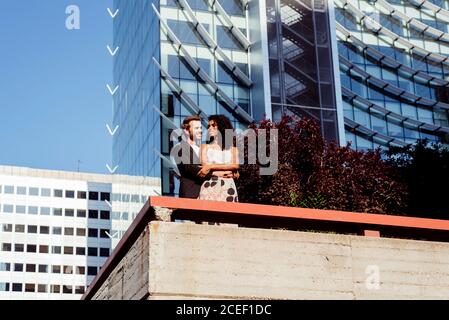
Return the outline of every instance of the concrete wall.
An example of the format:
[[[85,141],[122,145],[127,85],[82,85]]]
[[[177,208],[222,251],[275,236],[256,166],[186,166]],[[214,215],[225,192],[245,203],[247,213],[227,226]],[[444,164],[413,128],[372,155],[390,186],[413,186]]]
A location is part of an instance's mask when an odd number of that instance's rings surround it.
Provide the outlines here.
[[[149,258],[149,248],[150,240],[149,227],[147,227],[126,255],[95,294],[92,300],[142,300],[148,293],[148,280]]]
[[[94,299],[196,299],[234,298],[247,299],[255,298],[274,299],[449,299],[449,244],[440,243],[378,238],[359,237],[342,235],[274,230],[253,229],[180,223],[152,222],[127,255],[95,295]]]

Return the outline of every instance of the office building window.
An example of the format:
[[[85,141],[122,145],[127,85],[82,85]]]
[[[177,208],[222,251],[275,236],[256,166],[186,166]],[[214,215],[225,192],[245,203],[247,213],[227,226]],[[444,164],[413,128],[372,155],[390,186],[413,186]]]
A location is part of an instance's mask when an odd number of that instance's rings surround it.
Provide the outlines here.
[[[6,292],[10,291],[10,284],[8,283],[4,283],[0,282],[0,292]]]
[[[13,213],[14,211],[14,207],[15,206],[6,204],[4,205],[3,206],[3,212],[6,213]]]
[[[61,254],[62,250],[61,246],[52,246],[52,254]]]
[[[15,263],[14,266],[14,272],[23,272],[23,264],[19,263]]]
[[[87,197],[87,193],[84,191],[78,191],[77,194],[77,198],[80,199],[86,199]]]
[[[116,193],[112,193],[112,201],[121,201],[121,194]]]
[[[39,265],[38,270],[39,273],[48,273],[48,265]]]
[[[77,247],[76,250],[76,255],[85,255],[86,253],[86,251],[84,247]]]
[[[96,210],[89,210],[89,218],[92,219],[98,219],[98,211]]]
[[[52,273],[60,274],[61,272],[61,266],[59,265],[52,265],[52,269],[51,267]]]
[[[39,245],[39,253],[41,253],[48,254],[49,252],[49,246],[47,245]]]
[[[35,215],[39,214],[38,213],[38,207],[34,206],[30,206],[29,208],[28,206],[28,214]]]
[[[103,238],[109,239],[107,238],[109,238],[108,233],[110,234],[110,230],[106,229],[101,229],[100,233],[100,237]]]
[[[40,226],[40,234],[49,234],[50,232],[50,228],[47,226]]]
[[[77,217],[81,218],[85,218],[86,216],[86,210],[84,210],[78,209],[77,212]]]
[[[10,243],[2,243],[2,251],[7,252],[11,252],[12,250],[12,244]]]
[[[62,216],[62,210],[63,212],[62,208],[53,208],[53,216]]]
[[[178,36],[181,43],[185,44],[200,45],[204,45],[203,41],[199,35],[195,32],[194,27],[192,23],[186,21],[168,20],[167,23],[174,33]],[[202,23],[203,27],[209,32],[210,32],[209,24]]]
[[[38,292],[41,293],[46,293],[48,291],[47,288],[49,286],[42,284],[38,284]]]
[[[71,266],[64,266],[63,269],[63,273],[66,274],[73,274],[73,267]]]
[[[18,233],[25,233],[25,225],[20,224],[16,224],[15,227],[15,232]]]
[[[64,228],[64,235],[69,236],[73,236],[74,234],[74,228]]]
[[[120,220],[120,217],[121,213],[119,212],[113,211],[111,215],[113,221],[114,220]]]
[[[27,189],[26,187],[18,186],[17,189],[17,195],[27,195]]]
[[[61,266],[51,266],[51,273],[61,273]]]
[[[86,236],[86,229],[84,228],[77,228],[76,231],[76,235],[78,236],[82,236],[82,237]]]
[[[76,274],[81,275],[85,275],[86,269],[84,266],[79,266],[75,268],[76,270]]]
[[[99,237],[98,236],[98,231],[97,229],[89,228],[88,231],[88,237],[95,238]]]
[[[51,189],[47,188],[42,188],[41,191],[41,196],[44,197],[50,197],[51,195]]]
[[[52,227],[52,234],[55,235],[62,235],[62,227]]]
[[[65,209],[65,216],[68,217],[74,217],[74,209]]]
[[[75,294],[84,294],[85,290],[84,286],[76,286],[75,289]]]
[[[32,273],[36,272],[36,265],[34,264],[26,264],[26,272],[30,272]]]
[[[63,197],[63,190],[57,189],[55,189],[53,194],[55,198],[56,197],[61,198]]]
[[[3,224],[2,227],[2,231],[5,232],[12,232],[12,224]]]
[[[73,289],[72,286],[68,286],[64,285],[63,288],[63,294],[71,294],[73,293]]]
[[[65,193],[65,197],[68,198],[74,198],[75,196],[75,191],[66,190]]]
[[[98,256],[98,249],[94,247],[89,247],[88,250],[88,256]]]
[[[22,292],[23,286],[21,283],[13,283],[12,286],[12,291],[15,292]]]
[[[89,200],[91,200],[98,201],[99,197],[98,192],[96,192],[90,191],[89,194]]]
[[[31,187],[29,189],[29,195],[32,196],[39,196],[39,188]]]
[[[103,220],[109,220],[110,218],[110,213],[111,212],[107,211],[102,210],[100,213],[100,218]]]
[[[25,284],[25,292],[35,292],[35,284]]]
[[[4,193],[7,194],[14,194],[14,186],[4,186]]]
[[[27,252],[30,253],[36,253],[37,249],[37,246],[36,245],[28,244],[27,247]]]
[[[58,295],[61,291],[60,290],[60,285],[51,285],[50,288],[50,292],[53,293],[58,293]]]
[[[240,44],[234,37],[227,27],[221,26],[217,26],[217,41],[219,46],[224,49],[237,50],[241,49],[241,45]]]
[[[28,233],[33,234],[37,234],[38,227],[35,225],[28,225],[28,229],[27,227]]]
[[[100,197],[102,202],[103,201],[110,201],[110,193],[105,192],[101,192]]]
[[[223,10],[229,15],[244,16],[245,14],[242,4],[243,3],[237,0],[230,0],[228,1],[221,1]]]
[[[64,249],[64,254],[67,255],[73,255],[73,247],[69,247],[65,246]]]
[[[100,248],[100,256],[103,257],[109,257],[109,248]]]
[[[22,244],[16,243],[14,246],[14,251],[17,252],[24,252],[25,246],[26,245]]]
[[[87,271],[89,276],[96,276],[98,271],[97,272],[98,268],[93,266],[88,266]]]
[[[0,271],[10,271],[11,269],[11,264],[9,263],[0,262]]]
[[[16,208],[16,213],[19,214],[25,214],[26,212],[26,206],[21,205],[17,205]]]
[[[50,213],[51,209],[48,207],[41,207],[40,210],[40,214],[42,215],[46,215],[46,216],[50,215]]]

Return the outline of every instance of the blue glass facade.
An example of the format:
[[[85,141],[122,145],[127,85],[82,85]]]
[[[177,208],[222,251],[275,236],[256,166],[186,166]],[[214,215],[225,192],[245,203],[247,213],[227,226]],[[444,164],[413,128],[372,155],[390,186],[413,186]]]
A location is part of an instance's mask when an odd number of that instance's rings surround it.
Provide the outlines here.
[[[152,150],[160,150],[160,133],[161,129],[160,116],[154,112],[153,107],[160,109],[160,100],[161,85],[159,71],[152,61],[152,57],[160,58],[160,43],[159,20],[153,12],[151,5],[152,1],[134,0],[115,0],[114,4],[115,10],[120,10],[114,21],[114,47],[119,47],[119,52],[114,57],[114,65],[113,74],[115,85],[119,86],[114,96],[114,104],[113,115],[114,127],[119,126],[113,140],[113,163],[118,166],[117,173],[140,176],[161,177],[160,159]]]
[[[119,9],[119,15],[114,22],[114,45],[121,49],[114,62],[114,80],[119,89],[114,98],[114,125],[121,127],[114,137],[113,152],[114,165],[118,165],[117,173],[146,176],[162,177],[163,194],[174,194],[177,189],[177,181],[167,160],[174,141],[170,141],[170,134],[175,127],[180,127],[183,118],[193,114],[200,114],[204,119],[213,114],[226,114],[237,128],[244,129],[256,119],[261,119],[269,108],[264,99],[267,93],[264,88],[267,83],[262,51],[266,47],[259,43],[250,49],[251,39],[262,39],[260,27],[253,29],[249,28],[249,21],[258,20],[261,10],[258,4],[252,6],[251,15],[247,6],[239,0],[224,1],[192,0],[163,0],[159,1],[143,0],[114,0],[115,10]],[[251,54],[257,62],[251,64]]]
[[[114,137],[113,157],[118,173],[162,178],[163,194],[176,194],[177,182],[168,160],[171,148],[175,142],[170,140],[171,131],[180,125],[184,117],[197,113],[205,119],[210,114],[226,114],[237,128],[244,129],[250,123],[266,117],[277,120],[285,113],[311,117],[320,123],[324,138],[345,144],[349,140],[356,149],[386,148],[391,145],[404,146],[423,138],[446,143],[449,130],[448,116],[449,104],[449,14],[447,1],[433,2],[419,0],[252,0],[114,0],[119,15],[114,19],[114,45],[121,49],[114,59],[114,79],[119,88],[114,97],[114,125],[121,127]]]
[[[162,18],[177,37],[184,47],[186,51],[198,64],[211,80],[245,111],[251,116],[250,89],[232,75],[231,71],[213,53],[199,33],[195,30],[194,23],[185,16],[177,0],[162,0],[160,10]],[[223,103],[211,93],[209,85],[197,75],[192,65],[189,64],[183,52],[178,53],[173,42],[166,36],[166,32],[161,31],[161,66],[170,76],[193,100],[199,108],[207,114],[225,114],[234,121],[235,126],[239,125],[239,120],[230,110],[230,106]],[[249,77],[248,53],[223,25],[220,25],[218,19],[206,1],[190,1],[192,11],[200,17],[201,23],[207,32],[230,59],[236,67]],[[184,117],[191,115],[192,111],[187,109],[167,85],[163,81],[162,86],[162,110],[176,125],[180,125]],[[238,10],[234,1],[222,2],[225,10],[234,14],[233,18],[241,23],[241,31],[246,35],[245,14],[243,9]],[[164,144],[163,152],[168,153],[168,145]]]
[[[267,0],[269,52],[272,105],[274,119],[278,120],[283,114],[291,114],[313,118],[320,123],[323,136],[328,140],[339,141],[336,96],[333,65],[332,49],[328,3],[324,1],[312,0]]]
[[[183,119],[189,115],[196,114],[201,110],[201,115],[224,114],[230,118],[236,128],[244,128],[251,120],[247,121],[238,115],[242,111],[252,118],[251,89],[252,83],[250,79],[249,56],[249,50],[245,48],[244,43],[232,34],[229,27],[215,13],[211,4],[203,0],[192,1],[162,0],[159,9],[161,20],[161,56],[160,61],[161,69],[168,73],[161,83],[161,110],[168,119],[162,123],[162,130],[161,135],[162,141],[161,152],[167,159],[174,142],[170,140],[170,134],[173,129],[173,125],[180,127]],[[235,0],[221,2],[221,6],[228,16],[233,26],[237,28],[246,39],[248,36],[246,10]],[[173,177],[173,173],[168,166],[163,166],[163,193],[168,194],[175,194],[178,180]],[[192,103],[188,104],[176,88],[180,88]],[[240,109],[239,113],[233,111],[236,107]],[[197,23],[202,24],[198,28]]]
[[[390,1],[378,0],[336,0],[336,23],[340,64],[340,71],[346,130],[346,139],[359,149],[369,149],[380,146],[413,144],[418,139],[426,138],[432,141],[446,143],[449,130],[448,115],[448,93],[449,65],[446,60],[449,53],[448,19],[442,13],[447,6],[447,1],[433,1],[438,6],[443,5],[443,11],[436,15],[431,9],[436,7],[432,3],[425,1],[423,7],[411,1],[399,0]]]

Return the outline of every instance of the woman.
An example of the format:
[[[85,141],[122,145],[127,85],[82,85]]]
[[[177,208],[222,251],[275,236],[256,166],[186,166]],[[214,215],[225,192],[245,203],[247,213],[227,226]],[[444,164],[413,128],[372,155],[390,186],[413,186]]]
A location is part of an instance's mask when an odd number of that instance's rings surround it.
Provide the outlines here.
[[[209,179],[203,182],[201,187],[199,199],[206,200],[234,202],[238,202],[237,189],[233,177],[239,168],[238,159],[238,150],[234,145],[233,132],[233,128],[229,119],[223,115],[215,115],[208,118],[208,128],[207,144],[201,146],[200,158],[203,172],[208,174]]]

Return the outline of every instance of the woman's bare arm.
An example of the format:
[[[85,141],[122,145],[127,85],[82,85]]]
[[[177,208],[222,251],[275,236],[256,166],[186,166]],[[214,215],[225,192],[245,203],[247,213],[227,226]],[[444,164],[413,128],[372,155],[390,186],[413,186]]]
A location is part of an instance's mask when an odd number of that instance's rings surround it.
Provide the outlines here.
[[[204,178],[210,173],[211,169],[207,166],[206,161],[207,157],[206,155],[207,149],[207,145],[201,145],[200,150],[200,159],[201,167],[200,165],[201,170],[198,172],[198,176],[199,176],[202,178]]]
[[[202,144],[200,148],[200,158],[201,166],[203,166],[203,167],[207,165],[207,150],[208,146],[204,144]]]

